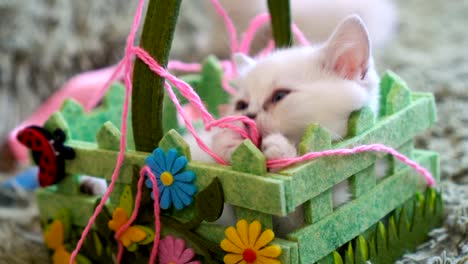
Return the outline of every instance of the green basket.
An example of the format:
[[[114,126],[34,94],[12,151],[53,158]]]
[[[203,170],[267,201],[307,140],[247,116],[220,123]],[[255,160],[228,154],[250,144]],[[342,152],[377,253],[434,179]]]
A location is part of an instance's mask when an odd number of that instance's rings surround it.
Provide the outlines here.
[[[199,190],[192,205],[182,210],[168,210],[161,212],[162,236],[170,234],[183,238],[195,251],[202,263],[220,263],[225,253],[219,245],[225,237],[226,227],[200,220],[216,218],[223,203],[234,206],[237,219],[258,220],[264,228],[273,228],[273,217],[286,216],[300,206],[304,207],[304,225],[282,238],[275,238],[271,243],[281,247],[282,252],[278,259],[281,263],[365,263],[368,259],[375,263],[391,263],[407,250],[413,249],[427,238],[427,232],[440,224],[442,215],[442,200],[436,191],[426,188],[426,182],[417,172],[391,157],[372,153],[363,153],[350,156],[334,156],[297,164],[275,173],[268,173],[264,155],[249,140],[245,140],[233,153],[231,166],[191,161],[190,148],[181,135],[186,130],[178,125],[175,108],[167,97],[157,97],[163,93],[160,78],[150,84],[142,84],[145,77],[137,71],[148,71],[138,64],[134,73],[134,88],[139,84],[154,92],[153,97],[160,103],[147,106],[151,113],[163,113],[161,120],[155,120],[163,138],[141,148],[142,142],[133,142],[143,132],[141,124],[143,107],[133,101],[133,131],[129,131],[128,145],[115,189],[80,252],[78,263],[109,262],[118,249],[108,224],[117,208],[123,208],[128,215],[132,212],[140,170],[144,165],[150,150],[159,147],[166,151],[173,148],[190,160],[186,168],[196,174],[195,185]],[[110,180],[118,154],[121,133],[119,129],[124,90],[123,86],[114,84],[99,107],[90,113],[84,113],[83,108],[73,100],[66,101],[60,110],[49,118],[44,128],[50,131],[61,128],[67,136],[66,145],[74,149],[76,157],[65,162],[65,179],[55,185],[40,189],[37,193],[41,219],[46,233],[52,231],[51,222],[57,220],[63,224],[65,248],[71,252],[100,198],[80,193],[78,182],[80,175],[89,175]],[[299,147],[300,154],[325,149],[350,148],[358,145],[380,143],[394,148],[428,169],[437,181],[439,180],[439,158],[436,152],[414,149],[413,137],[429,129],[436,120],[436,109],[432,94],[411,92],[403,81],[391,71],[382,76],[379,116],[375,118],[368,107],[352,113],[348,122],[348,137],[333,143],[327,131],[316,124],[311,124],[306,130]],[[210,111],[216,114],[218,105],[227,102],[228,94],[211,92],[222,91],[222,72],[218,59],[211,57],[204,62],[201,73],[182,77],[194,87]],[[139,263],[148,260],[154,234],[154,219],[149,189],[144,189],[142,207],[135,223],[147,234],[145,239],[126,248],[124,255],[125,263]],[[344,181],[349,181],[353,199],[336,209],[332,205],[332,187]],[[390,167],[386,176],[378,181],[373,172],[378,158],[388,159]],[[149,12],[154,12],[152,5],[158,5],[163,10],[177,10],[180,3],[166,3],[159,1],[150,1]],[[173,27],[163,24],[165,29],[156,37],[170,42]],[[155,57],[159,61],[166,62],[169,45]],[[143,35],[151,27],[149,19],[159,19],[153,17],[146,20]],[[281,34],[275,34],[275,40],[283,37],[282,44],[289,41]],[[272,7],[274,29],[278,17]],[[175,20],[168,15],[162,19]],[[290,21],[287,16],[279,20]]]

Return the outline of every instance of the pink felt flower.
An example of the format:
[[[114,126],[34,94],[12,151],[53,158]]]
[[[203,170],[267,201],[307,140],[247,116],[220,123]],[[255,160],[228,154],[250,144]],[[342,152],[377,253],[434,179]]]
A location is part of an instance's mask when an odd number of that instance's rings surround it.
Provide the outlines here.
[[[159,260],[161,264],[201,264],[201,261],[192,261],[195,255],[194,249],[185,247],[185,241],[182,239],[177,239],[172,236],[167,236],[160,241],[159,250]]]

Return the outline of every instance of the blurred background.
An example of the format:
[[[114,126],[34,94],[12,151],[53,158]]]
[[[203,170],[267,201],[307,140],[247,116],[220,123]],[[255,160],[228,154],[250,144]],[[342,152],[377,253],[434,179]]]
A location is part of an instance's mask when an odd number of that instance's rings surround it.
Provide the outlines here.
[[[441,154],[442,188],[446,205],[446,218],[444,227],[431,235],[432,241],[416,252],[406,256],[402,261],[406,263],[426,263],[427,259],[456,260],[468,255],[468,69],[468,0],[451,1],[439,0],[397,0],[396,4],[398,17],[395,35],[380,48],[375,50],[376,62],[380,71],[390,69],[402,76],[413,90],[433,92],[437,100],[439,121],[430,132],[417,138],[417,146],[437,151]],[[40,104],[69,79],[80,72],[105,67],[115,63],[122,57],[126,36],[129,31],[137,1],[119,0],[0,0],[0,180],[18,172],[5,142],[8,132],[31,114]],[[46,249],[42,246],[36,207],[32,195],[27,192],[16,191],[13,195],[0,195],[0,263],[43,263],[47,258]],[[214,23],[206,13],[206,6],[198,0],[184,1],[177,27],[171,57],[188,61],[200,61],[209,51],[206,46],[206,32]],[[229,49],[227,37],[221,37],[216,54],[225,55]]]

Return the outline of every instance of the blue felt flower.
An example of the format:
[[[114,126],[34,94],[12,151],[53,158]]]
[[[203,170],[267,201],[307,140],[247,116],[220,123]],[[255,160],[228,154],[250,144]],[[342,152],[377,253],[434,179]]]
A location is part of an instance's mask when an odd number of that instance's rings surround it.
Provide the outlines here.
[[[193,202],[193,195],[197,192],[197,188],[192,183],[195,178],[194,172],[185,169],[188,162],[186,156],[179,156],[177,150],[173,148],[168,151],[167,154],[160,148],[156,148],[151,155],[146,158],[146,163],[151,169],[156,178],[159,192],[160,207],[167,210],[173,204],[176,209],[181,209],[189,205]],[[151,181],[149,178],[145,180],[145,185],[149,188],[154,188]],[[152,191],[150,196],[154,199]]]

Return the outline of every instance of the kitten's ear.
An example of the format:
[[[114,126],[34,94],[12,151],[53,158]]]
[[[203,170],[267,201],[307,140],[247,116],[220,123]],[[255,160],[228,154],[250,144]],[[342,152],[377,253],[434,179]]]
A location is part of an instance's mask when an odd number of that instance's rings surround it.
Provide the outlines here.
[[[240,73],[244,72],[247,69],[255,64],[255,60],[250,57],[242,53],[235,53],[233,56],[233,60],[236,66],[237,71]]]
[[[362,20],[356,15],[352,15],[343,20],[337,27],[335,31],[327,41],[325,47],[325,60],[324,65],[327,69],[335,72],[342,77],[350,80],[363,79],[367,72],[369,66],[370,52],[370,42],[367,30]]]

